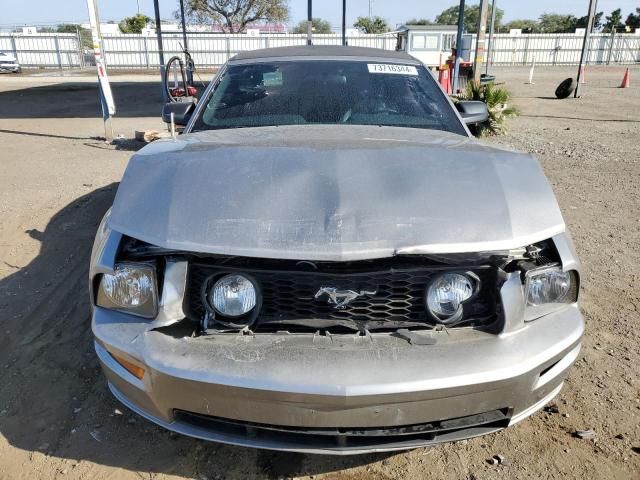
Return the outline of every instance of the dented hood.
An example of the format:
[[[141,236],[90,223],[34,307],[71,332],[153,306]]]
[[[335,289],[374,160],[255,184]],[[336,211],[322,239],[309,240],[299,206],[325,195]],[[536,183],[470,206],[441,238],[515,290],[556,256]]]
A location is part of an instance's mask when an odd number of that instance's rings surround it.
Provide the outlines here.
[[[158,246],[188,251],[271,258],[345,261],[408,254],[475,252],[517,248],[564,232],[564,223],[551,188],[535,158],[526,154],[490,147],[469,138],[443,132],[391,127],[345,126],[292,126],[236,129],[202,132],[151,144],[132,157],[118,190],[110,221],[111,229]]]

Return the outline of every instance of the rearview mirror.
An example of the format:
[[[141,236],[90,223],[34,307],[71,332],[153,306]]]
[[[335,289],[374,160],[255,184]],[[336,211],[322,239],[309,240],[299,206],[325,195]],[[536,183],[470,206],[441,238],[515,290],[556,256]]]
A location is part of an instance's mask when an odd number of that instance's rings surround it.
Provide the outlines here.
[[[455,104],[465,124],[470,125],[481,123],[486,121],[489,117],[487,106],[483,101],[460,101]]]
[[[164,105],[162,112],[162,118],[165,123],[171,123],[171,115],[173,112],[174,122],[176,126],[186,126],[190,119],[195,107],[195,102],[169,102]]]

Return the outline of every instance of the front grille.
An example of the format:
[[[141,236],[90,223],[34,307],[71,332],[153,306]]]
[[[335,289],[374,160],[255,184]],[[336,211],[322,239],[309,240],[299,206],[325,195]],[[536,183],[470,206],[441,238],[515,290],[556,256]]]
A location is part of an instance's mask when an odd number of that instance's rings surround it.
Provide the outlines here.
[[[391,321],[405,323],[409,326],[431,324],[431,317],[427,314],[425,306],[425,293],[427,285],[436,275],[445,271],[473,271],[481,280],[481,291],[477,298],[465,304],[464,318],[467,325],[485,321],[495,314],[496,271],[492,267],[454,268],[448,267],[406,268],[402,269],[392,268],[369,271],[346,271],[335,268],[331,271],[309,271],[233,268],[218,265],[190,264],[186,311],[192,319],[200,321],[206,310],[203,300],[203,287],[209,277],[233,272],[249,274],[259,285],[263,299],[257,323],[264,328],[271,323],[284,323],[302,320],[313,320],[363,323],[369,328],[384,328],[384,324]],[[314,298],[321,287],[333,287],[343,290],[363,291],[376,293],[358,298],[345,307],[340,309],[328,303],[326,295]]]
[[[429,444],[456,440],[487,433],[508,427],[512,410],[507,408],[465,416],[412,425],[380,427],[346,427],[321,428],[284,426],[247,422],[211,416],[180,410],[173,410],[177,423],[186,424],[216,435],[223,435],[227,438],[243,439],[247,438],[257,442],[266,442],[282,447],[291,444],[299,448],[317,448],[341,450],[399,445],[412,445]]]

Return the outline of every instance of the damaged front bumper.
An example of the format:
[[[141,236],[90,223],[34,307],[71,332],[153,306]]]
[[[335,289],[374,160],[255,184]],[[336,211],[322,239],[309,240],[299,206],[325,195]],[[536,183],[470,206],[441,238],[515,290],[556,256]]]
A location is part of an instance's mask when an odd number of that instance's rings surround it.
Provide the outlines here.
[[[115,396],[134,411],[165,428],[194,437],[237,445],[287,451],[339,454],[348,454],[405,449],[491,433],[521,420],[541,408],[559,392],[568,369],[578,356],[584,324],[576,304],[500,335],[469,329],[429,332],[437,341],[432,345],[415,345],[389,334],[322,336],[317,335],[271,334],[254,335],[222,334],[194,338],[173,336],[128,315],[95,307],[93,322],[96,351]],[[145,369],[141,380],[135,377],[114,359],[114,355]]]

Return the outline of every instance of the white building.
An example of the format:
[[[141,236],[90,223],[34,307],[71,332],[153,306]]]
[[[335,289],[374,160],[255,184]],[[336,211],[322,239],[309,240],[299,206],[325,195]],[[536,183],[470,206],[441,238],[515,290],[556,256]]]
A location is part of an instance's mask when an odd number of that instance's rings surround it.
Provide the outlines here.
[[[107,23],[100,22],[100,30],[103,35],[112,35],[121,33],[119,29],[118,23],[112,22],[105,22]],[[79,26],[84,29],[90,29],[91,27],[89,23],[84,23]]]

